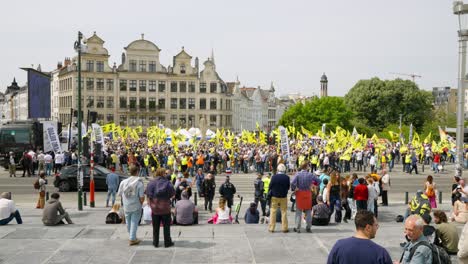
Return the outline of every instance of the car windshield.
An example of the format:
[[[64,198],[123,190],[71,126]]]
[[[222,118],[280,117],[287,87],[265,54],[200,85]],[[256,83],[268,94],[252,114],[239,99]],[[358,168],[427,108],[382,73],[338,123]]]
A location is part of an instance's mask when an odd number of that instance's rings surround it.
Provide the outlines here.
[[[61,173],[62,174],[69,174],[75,172],[76,172],[77,168],[77,166],[69,166],[62,168]]]
[[[104,167],[100,166],[96,166],[95,169],[97,169],[106,175],[110,173],[111,173],[111,171]]]

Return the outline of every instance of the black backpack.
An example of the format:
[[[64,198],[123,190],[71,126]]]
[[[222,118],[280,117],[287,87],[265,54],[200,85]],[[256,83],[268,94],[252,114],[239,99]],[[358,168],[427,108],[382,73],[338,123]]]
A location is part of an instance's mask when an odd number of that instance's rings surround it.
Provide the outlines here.
[[[419,246],[425,246],[430,248],[432,252],[432,263],[435,264],[450,264],[452,263],[450,257],[444,248],[441,247],[434,244],[432,244],[427,241],[421,241],[411,248],[409,258],[411,260],[416,250]],[[403,258],[404,252],[400,260],[400,262],[401,262]]]

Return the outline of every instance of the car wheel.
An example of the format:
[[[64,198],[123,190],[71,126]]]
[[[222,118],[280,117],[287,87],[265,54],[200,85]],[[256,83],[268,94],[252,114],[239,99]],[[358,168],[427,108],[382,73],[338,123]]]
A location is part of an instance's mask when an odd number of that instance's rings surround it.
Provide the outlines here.
[[[62,180],[64,181],[60,181],[58,185],[58,188],[60,192],[66,192],[70,191],[71,187],[70,189],[70,183],[68,181]]]

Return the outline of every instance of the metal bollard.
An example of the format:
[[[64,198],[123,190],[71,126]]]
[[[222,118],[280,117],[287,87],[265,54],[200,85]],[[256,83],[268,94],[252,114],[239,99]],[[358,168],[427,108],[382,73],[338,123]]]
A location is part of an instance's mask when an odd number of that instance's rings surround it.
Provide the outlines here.
[[[49,199],[49,192],[46,192],[46,201],[50,200]]]
[[[197,205],[197,192],[195,192],[194,195],[194,204]]]
[[[84,206],[87,206],[87,193],[85,192],[83,192],[83,202]]]
[[[405,192],[405,204],[408,204],[409,202],[409,193],[407,192]]]
[[[442,204],[442,191],[439,191],[439,204]]]
[[[425,167],[423,162],[422,167],[422,172],[424,172]]]

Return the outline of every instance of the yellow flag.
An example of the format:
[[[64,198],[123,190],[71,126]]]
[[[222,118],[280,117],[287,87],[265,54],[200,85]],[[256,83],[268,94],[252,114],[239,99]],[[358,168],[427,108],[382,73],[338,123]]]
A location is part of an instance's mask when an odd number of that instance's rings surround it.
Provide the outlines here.
[[[427,143],[431,142],[432,138],[431,131],[426,137],[424,140],[424,143],[429,144]]]

